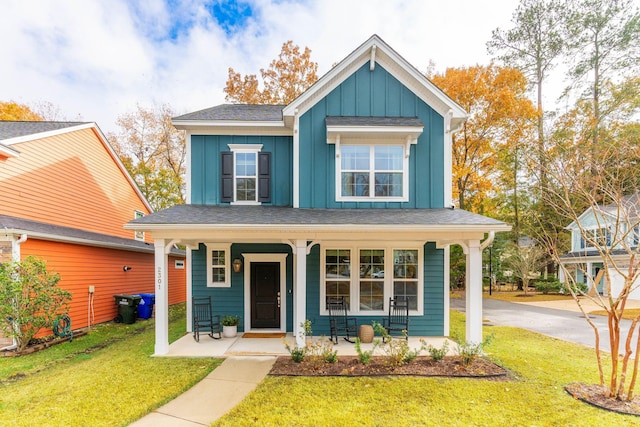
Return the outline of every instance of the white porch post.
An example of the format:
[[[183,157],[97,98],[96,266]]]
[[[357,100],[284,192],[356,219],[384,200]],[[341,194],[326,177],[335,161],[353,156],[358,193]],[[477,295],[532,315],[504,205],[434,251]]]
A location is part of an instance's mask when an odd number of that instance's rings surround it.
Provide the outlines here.
[[[304,347],[305,341],[304,328],[300,325],[306,320],[306,295],[307,247],[307,240],[295,240],[295,284],[294,297],[293,330],[295,337],[297,346]]]
[[[155,346],[154,355],[162,355],[168,353],[169,344],[168,331],[168,256],[165,250],[165,239],[157,239],[154,241],[155,255],[155,294],[156,298],[155,311]]]
[[[584,274],[587,280],[587,282],[588,290],[591,291],[595,285],[594,281],[593,272],[593,266],[592,262],[587,262],[586,264],[586,268]]]
[[[482,342],[482,251],[479,240],[469,240],[468,244],[466,256],[466,341],[477,343]]]

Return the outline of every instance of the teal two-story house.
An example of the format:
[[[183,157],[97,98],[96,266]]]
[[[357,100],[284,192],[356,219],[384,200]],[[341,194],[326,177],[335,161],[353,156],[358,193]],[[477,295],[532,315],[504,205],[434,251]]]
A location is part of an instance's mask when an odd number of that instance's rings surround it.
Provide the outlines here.
[[[191,322],[188,300],[195,296],[211,296],[215,313],[240,315],[240,331],[293,332],[299,339],[304,319],[312,320],[314,333],[330,335],[326,297],[341,296],[348,302],[350,315],[358,318],[358,325],[384,318],[391,297],[406,296],[410,304],[410,336],[447,336],[449,332],[449,244],[461,244],[467,256],[467,339],[482,341],[482,310],[481,253],[496,232],[510,229],[507,224],[452,207],[451,135],[462,126],[467,113],[375,34],[288,105],[222,105],[173,118],[173,125],[186,131],[188,155],[187,182],[188,202],[130,222],[125,228],[152,233],[156,250],[156,355],[168,352],[167,313],[167,250],[176,242],[187,246],[188,326]]]

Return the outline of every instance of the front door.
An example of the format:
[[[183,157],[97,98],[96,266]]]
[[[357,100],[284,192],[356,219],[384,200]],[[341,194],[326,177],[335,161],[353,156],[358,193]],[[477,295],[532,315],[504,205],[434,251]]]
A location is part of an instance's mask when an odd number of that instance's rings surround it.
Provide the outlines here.
[[[251,288],[251,328],[267,328],[280,329],[280,264],[277,262],[252,262],[250,274]]]

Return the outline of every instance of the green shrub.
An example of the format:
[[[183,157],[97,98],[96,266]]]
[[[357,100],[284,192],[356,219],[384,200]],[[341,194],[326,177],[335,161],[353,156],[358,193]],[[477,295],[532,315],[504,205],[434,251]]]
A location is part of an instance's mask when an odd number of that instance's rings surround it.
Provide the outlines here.
[[[579,294],[586,294],[588,291],[588,287],[586,284],[577,282],[578,283],[570,283],[564,284],[562,290],[564,293],[571,294],[570,290],[566,288],[570,287],[573,289],[574,293]]]
[[[427,350],[429,353],[432,359],[437,362],[442,360],[447,355],[449,348],[449,342],[445,341],[442,347],[440,348],[435,347],[431,345],[428,345]]]
[[[475,343],[467,341],[461,343],[461,339],[454,337],[457,341],[456,346],[456,353],[461,357],[461,363],[465,366],[471,365],[475,359],[483,354],[483,348],[488,345],[489,345],[493,338],[493,335],[489,335],[483,342],[479,343]]]
[[[358,360],[364,365],[369,364],[376,348],[380,343],[380,339],[374,339],[372,349],[367,351],[363,351],[361,347],[361,343],[360,339],[356,337],[355,340],[355,348],[358,356]]]
[[[562,283],[556,280],[550,280],[552,281],[546,280],[548,281],[536,281],[534,284],[536,291],[541,292],[545,295],[551,293],[558,293],[565,287]]]
[[[414,350],[409,347],[407,337],[407,330],[403,331],[403,337],[399,338],[394,338],[390,336],[384,327],[379,322],[373,322],[374,329],[377,333],[381,334],[383,338],[380,347],[384,355],[384,364],[391,367],[397,367],[411,362],[425,349],[426,345],[424,341],[421,341],[421,347]]]
[[[21,262],[0,263],[0,332],[16,340],[18,353],[22,352],[27,346],[32,338],[43,328],[51,328],[58,315],[68,313],[68,302],[71,298],[71,293],[57,286],[61,278],[58,274],[47,271],[46,262],[38,257],[30,256]]]

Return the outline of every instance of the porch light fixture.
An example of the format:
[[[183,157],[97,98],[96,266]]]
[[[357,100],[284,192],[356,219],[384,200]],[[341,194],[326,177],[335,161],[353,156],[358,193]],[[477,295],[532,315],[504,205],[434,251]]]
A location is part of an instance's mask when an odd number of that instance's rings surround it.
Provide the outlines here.
[[[237,273],[241,272],[242,268],[242,261],[240,258],[236,258],[233,262],[233,269],[235,273]]]
[[[126,272],[132,269],[132,267],[128,266],[124,265],[126,266],[123,266],[123,271]]]

